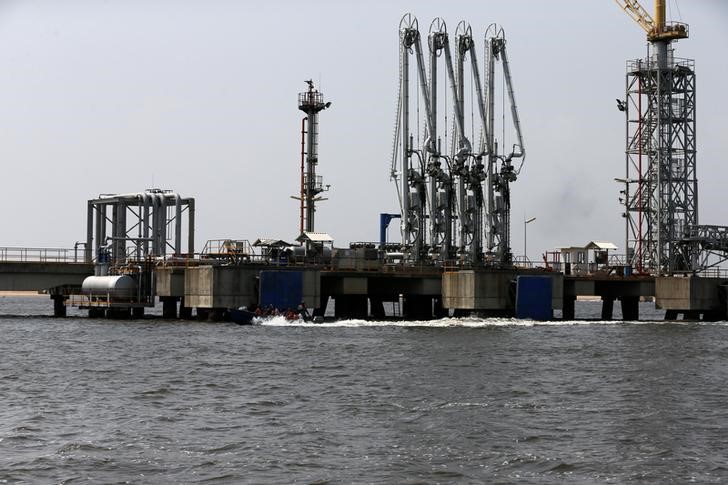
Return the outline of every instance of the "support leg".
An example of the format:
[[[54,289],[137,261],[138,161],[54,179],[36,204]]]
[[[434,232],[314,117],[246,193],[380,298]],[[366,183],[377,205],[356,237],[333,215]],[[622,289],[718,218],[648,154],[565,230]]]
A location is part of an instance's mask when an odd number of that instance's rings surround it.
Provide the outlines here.
[[[622,313],[624,321],[639,321],[639,297],[629,296],[624,296],[620,298],[620,300]]]
[[[179,317],[180,318],[184,320],[190,320],[193,318],[192,313],[192,308],[185,306],[185,301],[184,297],[180,300]]]
[[[564,295],[563,299],[562,320],[575,320],[575,308],[576,296],[570,296]]]
[[[383,302],[380,298],[370,298],[370,310],[372,318],[380,320],[385,318],[385,312]]]
[[[159,297],[163,305],[163,318],[169,319],[173,319],[177,318],[177,297]]]
[[[614,299],[611,297],[602,297],[602,303],[601,320],[613,320],[613,313]]]
[[[67,315],[66,307],[65,302],[65,297],[61,295],[53,295],[51,297],[53,301],[54,313],[54,317],[66,317]]]
[[[434,317],[438,319],[446,318],[449,316],[448,309],[444,308],[442,304],[442,297],[438,297],[433,299],[433,309]]]

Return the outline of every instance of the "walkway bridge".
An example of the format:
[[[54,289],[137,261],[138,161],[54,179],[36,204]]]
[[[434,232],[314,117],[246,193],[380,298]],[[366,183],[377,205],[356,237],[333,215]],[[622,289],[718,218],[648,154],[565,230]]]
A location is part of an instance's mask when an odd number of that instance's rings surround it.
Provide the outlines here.
[[[0,291],[47,291],[52,294],[58,288],[80,286],[86,277],[92,275],[94,271],[93,264],[84,262],[84,253],[76,248],[69,249],[61,248],[40,248],[0,247]]]

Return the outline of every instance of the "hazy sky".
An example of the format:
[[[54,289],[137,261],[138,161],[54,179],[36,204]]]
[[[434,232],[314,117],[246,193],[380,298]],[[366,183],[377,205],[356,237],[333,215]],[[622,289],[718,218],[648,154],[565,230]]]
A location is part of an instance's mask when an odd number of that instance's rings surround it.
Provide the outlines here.
[[[645,55],[645,33],[610,0],[407,1],[326,1],[0,0],[0,158],[2,162],[0,246],[68,246],[85,239],[86,201],[101,193],[134,192],[157,186],[197,198],[197,247],[207,239],[274,237],[294,240],[298,230],[298,205],[289,196],[298,192],[301,112],[297,111],[297,93],[306,89],[304,79],[313,78],[333,106],[321,114],[319,173],[332,188],[317,212],[317,230],[331,233],[338,245],[378,239],[378,213],[398,211],[395,186],[388,180],[398,78],[398,22],[406,11],[417,15],[424,35],[433,17],[444,17],[452,36],[459,19],[470,21],[481,54],[484,29],[494,21],[504,26],[528,157],[520,179],[513,186],[513,253],[522,254],[524,215],[538,219],[529,225],[528,245],[531,258],[557,246],[611,239],[623,252],[624,226],[615,178],[624,176],[624,115],[616,110],[615,98],[624,97],[625,61]],[[670,0],[672,19],[689,22],[691,38],[678,43],[676,56],[696,59],[698,166],[700,223],[728,225],[724,195],[728,177],[728,99],[726,83],[728,76],[728,2],[720,0],[680,1]]]

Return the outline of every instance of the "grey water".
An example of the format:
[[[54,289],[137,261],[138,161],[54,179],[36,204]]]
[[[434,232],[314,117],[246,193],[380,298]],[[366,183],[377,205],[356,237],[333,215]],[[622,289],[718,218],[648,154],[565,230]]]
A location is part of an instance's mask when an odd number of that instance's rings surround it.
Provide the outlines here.
[[[319,325],[291,324],[279,319],[246,328],[232,324],[154,320],[111,321],[90,319],[73,312],[68,318],[54,319],[47,299],[0,297],[0,344],[0,483],[688,483],[716,483],[728,480],[728,323],[638,322],[536,322],[509,320],[448,319],[431,322],[377,322],[349,321]],[[598,316],[598,302],[578,302],[582,316]],[[658,317],[651,304],[645,303],[640,314]]]

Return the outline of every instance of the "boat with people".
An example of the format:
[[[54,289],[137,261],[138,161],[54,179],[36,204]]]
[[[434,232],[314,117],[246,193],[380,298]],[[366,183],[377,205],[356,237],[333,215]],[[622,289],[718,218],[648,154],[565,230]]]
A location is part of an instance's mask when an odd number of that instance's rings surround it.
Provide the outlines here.
[[[301,303],[296,310],[290,309],[280,310],[270,305],[264,308],[258,307],[253,311],[245,307],[233,308],[228,310],[228,314],[231,321],[240,325],[250,325],[254,324],[256,319],[261,320],[276,317],[281,317],[290,322],[299,321],[308,322],[321,323],[323,319],[317,318],[313,318],[309,313],[304,303]]]

